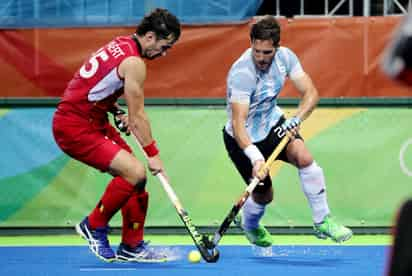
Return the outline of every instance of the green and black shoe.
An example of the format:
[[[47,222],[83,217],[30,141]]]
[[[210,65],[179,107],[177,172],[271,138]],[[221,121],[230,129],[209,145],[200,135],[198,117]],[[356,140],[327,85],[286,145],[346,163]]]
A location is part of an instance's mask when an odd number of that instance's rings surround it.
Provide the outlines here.
[[[316,224],[314,226],[315,236],[321,239],[327,239],[328,237],[334,241],[340,243],[350,239],[353,235],[352,230],[338,223],[329,215],[327,215],[322,223]]]
[[[236,225],[242,229],[250,243],[260,247],[270,247],[272,244],[273,240],[271,235],[264,226],[263,226],[259,224],[258,228],[250,230],[247,230],[243,229],[242,224],[242,218],[240,214],[239,214],[234,221]]]

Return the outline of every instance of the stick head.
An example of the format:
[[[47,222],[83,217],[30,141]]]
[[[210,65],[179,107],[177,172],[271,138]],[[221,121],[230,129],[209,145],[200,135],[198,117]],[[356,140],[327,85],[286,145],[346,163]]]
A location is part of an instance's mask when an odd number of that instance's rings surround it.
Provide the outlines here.
[[[215,248],[216,246],[213,242],[212,238],[207,235],[202,235],[202,241],[206,248],[211,249]]]
[[[215,247],[213,250],[212,248],[211,257],[205,260],[210,263],[214,263],[218,261],[219,259],[220,254],[218,250]]]
[[[210,263],[214,263],[218,261],[220,255],[219,251],[215,248],[216,246],[209,237],[208,235],[202,235],[201,240],[203,246],[199,247],[198,246],[199,251],[206,262]]]

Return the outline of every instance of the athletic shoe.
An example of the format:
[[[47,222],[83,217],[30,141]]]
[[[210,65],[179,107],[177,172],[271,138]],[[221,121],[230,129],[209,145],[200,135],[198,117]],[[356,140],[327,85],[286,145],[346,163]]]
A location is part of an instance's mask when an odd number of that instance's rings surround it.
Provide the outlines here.
[[[339,243],[350,239],[353,235],[352,231],[348,228],[338,223],[329,215],[327,215],[322,223],[316,224],[314,224],[314,228],[315,234],[318,238],[323,239],[331,238],[334,241]]]
[[[88,241],[90,250],[99,258],[107,262],[111,262],[117,259],[113,251],[111,248],[107,239],[108,227],[101,227],[91,230],[88,219],[86,216],[80,223],[75,226],[76,232],[83,238]]]
[[[137,246],[133,248],[123,243],[120,244],[117,250],[117,258],[119,261],[134,262],[156,263],[169,261],[166,255],[161,253],[156,252],[154,248],[148,246],[149,242],[141,241]]]
[[[239,215],[237,215],[234,221],[236,225],[242,229],[250,243],[260,247],[268,247],[272,245],[272,238],[271,234],[267,231],[265,227],[259,224],[258,228],[250,230],[245,230],[242,225],[242,217],[239,213]]]

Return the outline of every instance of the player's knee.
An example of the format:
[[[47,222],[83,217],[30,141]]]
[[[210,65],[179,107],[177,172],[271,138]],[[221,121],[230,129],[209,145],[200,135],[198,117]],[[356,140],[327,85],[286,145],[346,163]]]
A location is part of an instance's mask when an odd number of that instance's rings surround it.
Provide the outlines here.
[[[301,139],[295,139],[288,147],[287,154],[287,158],[290,163],[294,165],[299,169],[301,169],[310,166],[314,160],[311,154]]]
[[[145,188],[147,182],[147,178],[146,175],[143,176],[137,179],[137,181],[135,183],[135,190],[138,191],[143,191]]]
[[[301,169],[311,166],[310,165],[315,162],[314,161],[311,155],[309,154],[305,154],[297,158],[297,166],[300,170]]]
[[[253,198],[256,203],[266,205],[273,201],[273,189],[274,188],[270,187],[269,188],[263,191],[261,190],[255,190],[253,193]]]

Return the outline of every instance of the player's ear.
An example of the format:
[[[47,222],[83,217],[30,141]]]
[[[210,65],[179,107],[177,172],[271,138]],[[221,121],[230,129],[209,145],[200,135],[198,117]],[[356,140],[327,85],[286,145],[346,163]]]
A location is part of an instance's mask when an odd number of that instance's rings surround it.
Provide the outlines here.
[[[145,35],[145,38],[148,39],[146,40],[150,42],[156,40],[156,34],[152,31],[148,31]]]

